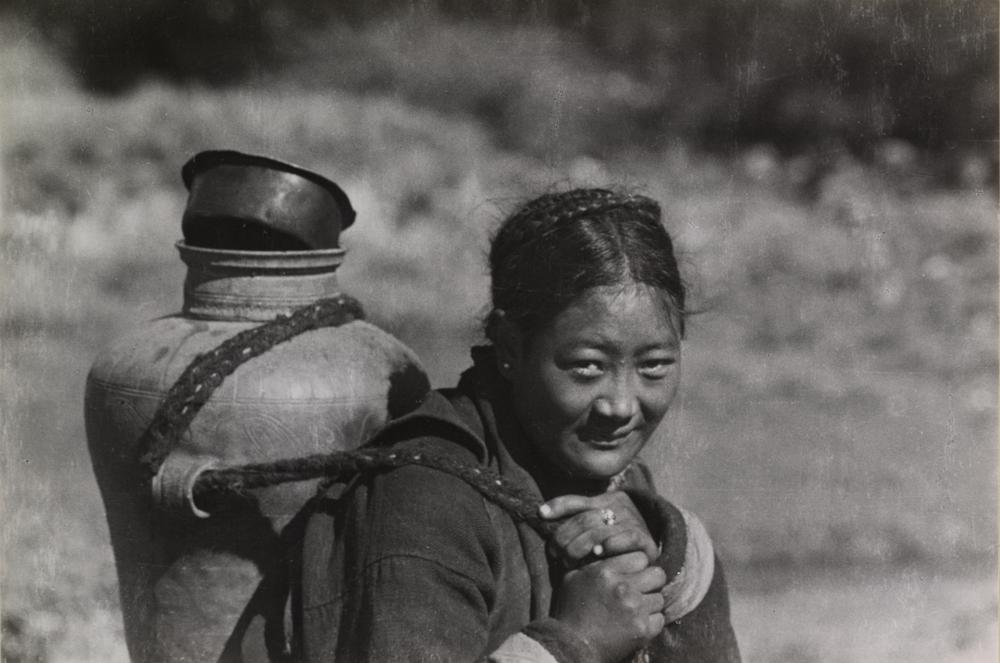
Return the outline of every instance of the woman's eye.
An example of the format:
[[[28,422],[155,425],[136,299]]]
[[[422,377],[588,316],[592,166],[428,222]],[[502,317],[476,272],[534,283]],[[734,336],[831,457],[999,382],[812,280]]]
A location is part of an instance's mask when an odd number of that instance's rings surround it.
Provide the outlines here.
[[[671,367],[676,361],[672,358],[663,358],[659,359],[645,361],[640,364],[639,371],[642,376],[648,379],[660,379],[666,377]]]
[[[597,361],[581,361],[575,363],[570,366],[570,373],[575,377],[587,379],[599,377],[603,373],[603,368]]]

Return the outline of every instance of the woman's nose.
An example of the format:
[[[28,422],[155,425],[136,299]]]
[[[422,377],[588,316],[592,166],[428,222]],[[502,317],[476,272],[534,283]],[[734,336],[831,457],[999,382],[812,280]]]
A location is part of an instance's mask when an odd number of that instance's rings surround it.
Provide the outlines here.
[[[619,379],[612,382],[607,391],[596,399],[594,406],[596,413],[605,418],[617,420],[628,420],[635,416],[639,409],[638,396],[628,383],[628,380]]]

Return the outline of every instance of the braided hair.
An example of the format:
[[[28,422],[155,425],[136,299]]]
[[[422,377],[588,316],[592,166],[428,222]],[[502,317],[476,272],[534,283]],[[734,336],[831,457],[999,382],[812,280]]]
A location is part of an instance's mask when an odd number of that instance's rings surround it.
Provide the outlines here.
[[[652,286],[664,297],[668,310],[677,315],[681,336],[684,330],[685,286],[681,279],[671,239],[662,224],[659,204],[648,197],[596,188],[545,194],[529,202],[504,221],[492,241],[490,255],[492,310],[486,321],[486,336],[495,342],[499,310],[527,339],[567,308],[577,297],[590,288],[634,283]]]

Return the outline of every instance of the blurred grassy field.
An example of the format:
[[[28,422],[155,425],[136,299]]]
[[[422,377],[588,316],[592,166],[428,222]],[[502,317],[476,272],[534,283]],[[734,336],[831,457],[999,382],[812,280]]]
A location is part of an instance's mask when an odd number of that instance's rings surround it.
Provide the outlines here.
[[[358,223],[343,237],[350,255],[340,275],[344,289],[362,298],[371,317],[418,350],[439,386],[450,383],[464,366],[487,300],[483,257],[489,233],[504,213],[526,197],[556,186],[622,184],[662,200],[667,224],[681,246],[698,307],[686,342],[683,396],[649,455],[667,494],[703,515],[734,575],[736,624],[748,661],[988,661],[996,659],[996,548],[997,252],[996,189],[986,188],[943,189],[925,179],[908,145],[886,141],[871,164],[836,154],[829,171],[803,189],[810,163],[781,157],[766,145],[750,146],[725,158],[701,154],[678,142],[603,160],[505,147],[474,117],[427,108],[397,95],[306,89],[271,80],[218,90],[149,83],[123,97],[100,97],[76,90],[70,73],[21,26],[8,25],[0,36],[3,179],[0,237],[0,392],[3,600],[8,660],[21,660],[10,647],[47,648],[51,661],[123,660],[114,575],[101,508],[86,456],[81,415],[85,372],[101,344],[138,322],[179,308],[183,272],[173,250],[185,198],[178,166],[198,149],[223,147],[268,153],[307,165],[341,183],[359,211]],[[551,140],[577,118],[569,105],[556,117],[531,118]],[[534,51],[541,58],[550,35],[540,35]]]

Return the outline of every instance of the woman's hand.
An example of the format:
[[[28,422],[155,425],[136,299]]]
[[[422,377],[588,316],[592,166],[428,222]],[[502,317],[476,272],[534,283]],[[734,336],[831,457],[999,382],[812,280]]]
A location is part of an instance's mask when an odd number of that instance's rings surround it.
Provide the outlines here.
[[[664,626],[664,599],[660,591],[666,582],[665,572],[657,566],[650,566],[643,552],[632,552],[611,558],[599,560],[568,572],[554,595],[551,615],[572,629],[594,649],[601,661],[613,662],[623,659],[661,632]]]
[[[540,515],[547,520],[566,520],[559,525],[551,543],[557,556],[572,568],[590,556],[607,558],[629,552],[642,551],[649,562],[655,561],[659,553],[658,546],[652,537],[644,520],[625,491],[613,491],[592,497],[569,495],[557,497],[542,505]],[[614,513],[613,522],[609,522],[607,509]]]

